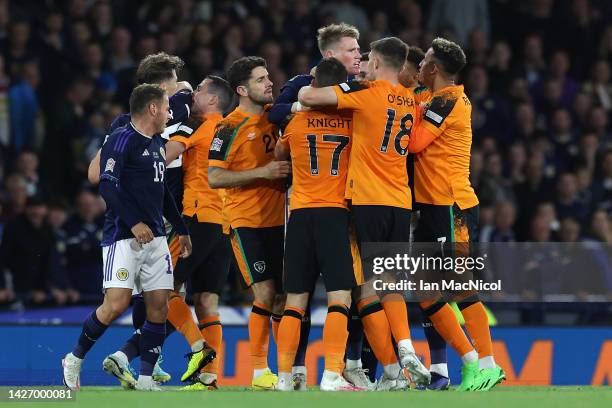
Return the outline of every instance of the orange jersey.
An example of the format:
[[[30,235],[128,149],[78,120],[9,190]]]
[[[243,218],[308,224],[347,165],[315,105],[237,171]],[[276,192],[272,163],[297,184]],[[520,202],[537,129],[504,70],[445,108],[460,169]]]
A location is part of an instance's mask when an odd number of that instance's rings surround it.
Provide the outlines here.
[[[267,112],[262,115],[256,115],[244,112],[237,108],[225,118],[218,123],[209,151],[209,166],[222,168],[234,171],[244,171],[264,166],[274,159],[274,148],[279,136],[277,127],[267,120]],[[258,180],[244,186],[225,189],[223,214],[231,228],[245,227],[258,228],[280,226],[284,224],[284,180]]]
[[[185,122],[180,125],[175,133],[170,136],[170,140],[182,143],[186,149],[183,155],[184,186],[183,207],[183,213],[188,216],[196,215],[199,222],[222,224],[221,216],[222,202],[220,191],[211,189],[208,183],[208,153],[217,123],[223,119],[221,113],[213,113],[202,116],[193,115]]]
[[[306,111],[295,113],[287,125],[279,142],[289,147],[291,152],[292,172],[293,177],[290,201],[290,210],[301,208],[320,207],[335,207],[346,208],[345,193],[353,123],[352,114],[347,111],[341,112],[331,111]]]
[[[338,110],[346,109],[352,111],[354,120],[353,139],[347,183],[347,197],[356,205],[382,205],[410,209],[412,205],[411,191],[409,187],[406,163],[407,146],[416,111],[413,90],[406,88],[399,84],[395,85],[385,80],[343,83],[334,87],[338,100]]]
[[[425,204],[444,205],[451,205],[455,203],[462,209],[470,208],[478,204],[478,199],[469,181],[470,153],[472,141],[471,118],[472,105],[465,94],[462,84],[445,88],[433,93],[432,98],[419,125],[424,127],[436,136],[431,143],[425,149],[415,156],[415,178],[414,182],[416,202]]]

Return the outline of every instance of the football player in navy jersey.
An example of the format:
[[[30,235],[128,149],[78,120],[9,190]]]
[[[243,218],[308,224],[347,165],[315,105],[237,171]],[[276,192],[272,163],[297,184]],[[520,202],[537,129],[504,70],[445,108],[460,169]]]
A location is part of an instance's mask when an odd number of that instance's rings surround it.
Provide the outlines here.
[[[75,347],[62,361],[64,384],[74,391],[80,388],[80,369],[85,355],[112,322],[126,310],[129,305],[133,288],[137,287],[143,290],[146,308],[146,320],[141,329],[140,343],[141,367],[136,389],[145,390],[160,390],[151,376],[165,338],[168,294],[173,287],[173,270],[168,246],[165,237],[164,217],[171,222],[179,236],[182,258],[191,255],[191,243],[186,226],[167,187],[164,143],[159,134],[164,130],[169,114],[168,93],[158,85],[144,84],[135,88],[130,98],[131,123],[117,129],[110,135],[101,152],[101,175],[100,192],[108,206],[105,217],[103,245],[104,280],[103,285],[105,292],[103,304],[90,314],[84,323],[81,335]]]
[[[139,64],[136,75],[139,83],[159,84],[170,96],[170,110],[168,120],[161,135],[162,139],[168,139],[169,135],[174,133],[179,125],[189,117],[192,103],[191,86],[187,83],[177,83],[177,74],[185,63],[178,57],[161,52],[145,57]],[[104,370],[118,379],[124,388],[134,388],[135,380],[129,363],[139,355],[140,329],[145,319],[145,311],[142,293],[133,297],[132,321],[135,331],[119,350],[106,358],[103,364]],[[194,320],[178,326],[179,331],[188,338],[192,352],[184,378],[190,377],[214,358],[215,353],[206,343]],[[183,175],[181,157],[168,164],[166,171],[166,179],[169,190],[180,211],[182,211]],[[178,235],[167,222],[166,227],[166,235],[171,257],[171,263],[174,268],[180,252]],[[167,328],[167,336],[174,331],[175,315],[182,314],[173,312],[178,308],[190,311],[183,299],[178,299],[171,305]],[[88,174],[90,182],[97,184],[100,178],[100,155],[98,154],[91,162]],[[111,125],[109,134],[130,123],[130,113],[117,116]],[[153,379],[162,383],[170,380],[171,376],[162,369],[158,363],[154,366]]]

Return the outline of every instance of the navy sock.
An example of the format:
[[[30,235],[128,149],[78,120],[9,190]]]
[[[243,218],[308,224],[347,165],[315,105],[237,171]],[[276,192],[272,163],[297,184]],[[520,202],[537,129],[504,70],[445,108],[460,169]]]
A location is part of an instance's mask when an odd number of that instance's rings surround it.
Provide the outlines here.
[[[140,344],[140,352],[141,358],[140,375],[151,376],[155,365],[157,361],[165,339],[166,329],[165,323],[153,323],[147,320],[146,320],[141,329]]]
[[[361,359],[364,336],[363,333],[363,327],[354,302],[350,310],[350,318],[348,324],[348,333],[349,331],[346,350],[346,359],[353,360],[357,360]]]
[[[363,345],[361,357],[362,361],[362,367],[368,370],[368,376],[372,382],[376,382],[378,363],[378,361],[371,348],[366,337],[363,340]]]
[[[430,319],[424,316],[423,315],[422,324],[425,335],[426,336],[430,352],[431,360],[431,364],[447,363],[447,352],[446,343],[440,335],[435,329]]]
[[[294,361],[294,366],[305,366],[305,359],[308,342],[311,326],[311,321],[310,306],[309,304],[302,319],[300,330],[300,340]]]
[[[108,327],[108,326],[100,322],[96,315],[95,309],[87,318],[83,324],[83,328],[77,344],[72,352],[74,356],[83,359],[88,351],[93,347],[98,338],[100,338]]]
[[[146,307],[144,301],[144,296],[139,294],[132,297],[132,317],[133,327],[136,329],[140,329],[145,322],[146,318]]]
[[[127,357],[128,361],[131,362],[135,358],[140,355],[140,338],[141,336],[140,329],[137,329],[133,334],[127,341],[120,349]]]

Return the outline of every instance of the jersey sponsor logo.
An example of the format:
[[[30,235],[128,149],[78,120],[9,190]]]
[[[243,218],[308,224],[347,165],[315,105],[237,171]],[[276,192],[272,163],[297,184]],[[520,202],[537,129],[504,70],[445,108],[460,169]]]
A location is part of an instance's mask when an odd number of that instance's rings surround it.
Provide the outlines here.
[[[425,116],[431,119],[436,122],[436,123],[441,124],[444,118],[431,110],[427,110],[426,114]]]
[[[117,279],[121,281],[125,281],[128,279],[129,275],[129,274],[128,270],[124,268],[121,268],[117,270],[116,275]]]
[[[115,160],[111,158],[109,158],[106,163],[105,166],[105,172],[113,172],[115,163]]]
[[[147,149],[146,148],[142,154],[142,156],[148,156],[150,155]]]
[[[254,140],[256,137],[256,133],[254,132],[252,132],[248,134],[247,137],[248,140]]]
[[[254,263],[253,266],[256,272],[262,274],[264,273],[266,268],[266,264],[265,261],[258,261]]]
[[[350,86],[346,83],[340,83],[339,85],[341,89],[345,92],[349,92],[351,90]]]
[[[223,140],[217,137],[215,137],[211,143],[211,145],[210,150],[220,152],[223,144]]]

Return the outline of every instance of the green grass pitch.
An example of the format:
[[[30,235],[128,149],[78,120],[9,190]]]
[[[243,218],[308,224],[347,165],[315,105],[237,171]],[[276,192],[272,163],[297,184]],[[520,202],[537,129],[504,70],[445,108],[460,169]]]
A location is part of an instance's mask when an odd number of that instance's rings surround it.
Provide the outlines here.
[[[298,393],[262,392],[252,392],[242,388],[227,388],[214,392],[184,392],[172,387],[167,387],[165,392],[148,392],[124,391],[116,387],[85,387],[77,394],[76,401],[59,403],[49,402],[40,403],[24,402],[16,403],[0,402],[0,408],[17,407],[68,407],[155,408],[222,408],[229,407],[252,408],[345,408],[384,408],[388,407],[409,408],[423,407],[434,408],[454,408],[465,407],[478,408],[577,407],[583,408],[612,407],[612,387],[595,387],[570,386],[566,387],[500,387],[488,392],[461,393],[452,391],[440,392],[422,392],[413,390],[404,392],[389,392],[325,393],[313,388],[307,392]]]

